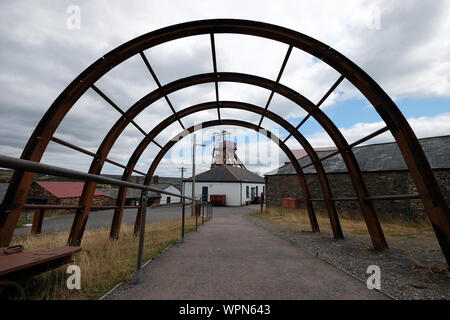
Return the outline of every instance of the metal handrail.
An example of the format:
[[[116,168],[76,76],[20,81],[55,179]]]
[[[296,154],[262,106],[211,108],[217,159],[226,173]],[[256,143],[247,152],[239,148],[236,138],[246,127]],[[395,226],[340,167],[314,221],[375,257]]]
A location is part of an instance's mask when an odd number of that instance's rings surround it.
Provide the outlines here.
[[[141,184],[121,180],[100,175],[92,174],[45,164],[38,162],[0,155],[0,167],[23,171],[24,172],[30,172],[76,179],[78,180],[89,181],[100,183],[104,183],[148,191],[174,196],[182,199],[183,215],[182,240],[184,237],[184,208],[186,199],[191,200],[193,204],[197,203],[203,206],[211,207],[210,203],[198,200],[187,196],[166,191]],[[142,258],[144,242],[146,211],[148,196],[147,192],[143,192],[141,205],[142,209],[140,228],[137,266],[136,273],[136,283],[139,283],[141,278],[140,274],[142,263]],[[25,207],[30,207],[34,208],[43,207],[48,207],[48,205],[25,205]],[[204,218],[202,214],[202,225],[204,221]],[[53,209],[59,206],[51,206]],[[78,208],[80,206],[73,206],[74,208]],[[197,227],[197,219],[196,221],[196,229]]]
[[[100,183],[106,183],[126,187],[138,189],[145,191],[151,191],[174,196],[183,199],[183,217],[182,240],[184,237],[184,208],[186,199],[191,200],[192,204],[197,203],[202,204],[202,225],[204,222],[204,206],[207,206],[208,209],[212,211],[211,204],[207,202],[197,200],[197,199],[151,187],[140,184],[94,174],[86,173],[74,170],[59,167],[38,162],[0,155],[0,167],[1,167],[28,172],[38,173],[75,179]],[[139,239],[138,257],[136,275],[136,283],[139,283],[141,278],[140,274],[142,262],[142,257],[144,241],[144,235],[146,215],[146,207],[148,196],[146,192],[143,193],[141,224],[141,229]],[[39,205],[25,205],[35,208],[39,207]],[[197,216],[196,218],[196,230],[197,228]],[[75,208],[79,206],[72,206]],[[56,208],[57,206],[51,206]]]
[[[0,167],[23,171],[27,172],[31,172],[76,179],[80,180],[89,181],[100,183],[104,183],[127,187],[137,189],[145,190],[173,196],[187,199],[202,203],[203,202],[189,197],[152,187],[137,183],[125,181],[100,175],[92,174],[45,164],[38,162],[0,155]]]

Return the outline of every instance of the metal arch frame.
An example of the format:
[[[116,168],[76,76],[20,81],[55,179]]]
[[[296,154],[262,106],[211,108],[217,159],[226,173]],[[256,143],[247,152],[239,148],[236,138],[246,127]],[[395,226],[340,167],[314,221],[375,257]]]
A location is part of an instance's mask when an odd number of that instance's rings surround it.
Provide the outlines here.
[[[233,101],[220,101],[220,108],[230,108],[244,110],[257,114],[266,116],[281,126],[294,136],[294,137],[303,147],[311,158],[318,174],[321,187],[325,199],[332,199],[332,194],[324,168],[315,151],[304,136],[294,128],[291,124],[281,117],[270,111],[248,103]],[[127,181],[131,178],[131,173],[140,157],[146,148],[154,139],[160,133],[177,119],[181,119],[189,115],[202,111],[217,108],[216,102],[205,102],[184,109],[176,113],[176,118],[172,116],[168,117],[155,127],[141,142],[136,148],[129,160],[127,167],[122,176],[122,180]],[[310,218],[313,231],[319,231],[319,227],[316,220],[311,202],[309,200],[309,191],[303,171],[296,161],[293,164],[300,180],[303,192],[303,196]],[[120,188],[118,195],[117,204],[119,207],[115,212],[110,234],[112,238],[117,238],[119,233],[121,217],[122,218],[126,192],[125,188]],[[343,235],[336,209],[333,201],[326,201],[326,205],[334,237],[337,239],[342,239]],[[146,184],[153,174],[149,171],[146,175]],[[278,143],[285,144],[280,139]],[[256,127],[261,128],[260,124]]]
[[[56,129],[66,114],[83,93],[112,68],[130,57],[158,44],[184,37],[203,34],[234,33],[257,36],[282,42],[311,54],[331,66],[352,83],[372,104],[389,128],[397,143],[414,181],[445,257],[450,265],[450,210],[417,138],[408,123],[395,104],[374,80],[349,59],[323,43],[298,32],[274,25],[251,21],[227,19],[218,19],[189,22],[154,31],[134,39],[118,47],[94,63],[79,75],[57,98],[36,127],[20,158],[39,162]],[[9,187],[0,211],[0,245],[8,245],[11,239],[15,225],[31,185],[34,174],[16,171]],[[344,159],[355,160],[350,150],[341,150],[347,154]],[[363,212],[372,204],[359,201]],[[361,192],[366,193],[363,182]],[[351,177],[358,173],[349,171]]]
[[[177,135],[167,143],[158,153],[148,170],[144,184],[149,186],[154,173],[157,167],[164,156],[175,144],[188,135],[196,131],[210,127],[222,125],[227,125],[244,127],[255,131],[266,136],[277,144],[289,158],[293,165],[297,173],[303,189],[302,191],[304,196],[309,198],[309,193],[305,177],[301,168],[295,156],[283,141],[266,129],[261,128],[261,126],[246,121],[231,119],[222,119],[216,120],[207,121],[184,130],[184,131]],[[309,217],[313,232],[319,232],[319,228],[312,204],[308,204],[307,206]],[[140,217],[141,213],[138,208],[134,229],[136,233],[140,226]],[[212,109],[217,108],[216,103],[208,103],[208,109]]]
[[[144,185],[150,185],[154,172],[165,154],[169,151],[171,147],[186,136],[198,130],[207,128],[212,126],[223,125],[231,125],[243,127],[254,130],[259,133],[264,135],[276,143],[289,158],[292,161],[296,159],[291,150],[276,136],[269,131],[258,126],[252,123],[240,120],[226,119],[216,120],[206,121],[200,124],[194,125],[175,136],[161,149],[149,168],[146,177],[144,181]],[[320,232],[319,227],[313,206],[309,200],[310,196],[305,176],[298,162],[294,161],[294,167],[301,184],[303,196],[305,203],[309,202],[307,205],[307,210],[313,232]],[[123,202],[124,204],[126,191],[124,188],[123,192],[122,199],[118,199],[119,207],[115,212],[111,229],[111,235],[114,239],[118,237],[120,228],[120,223],[123,213]],[[139,230],[141,210],[138,208],[135,224],[135,233]],[[217,108],[217,104],[213,102],[205,106],[204,110]],[[138,145],[137,153],[141,153]],[[114,222],[119,222],[115,226]]]
[[[161,90],[155,90],[142,98],[132,106],[122,118],[117,121],[103,141],[97,152],[99,159],[94,159],[89,172],[99,174],[108,153],[114,142],[126,126],[138,113],[157,100],[165,95],[190,86],[212,82],[233,82],[250,84],[273,91],[292,101],[305,110],[322,126],[334,142],[346,165],[365,221],[374,247],[379,250],[387,248],[387,243],[371,201],[368,197],[368,193],[358,164],[346,140],[330,119],[314,104],[299,93],[283,85],[268,79],[252,75],[239,73],[221,72],[223,73],[209,73],[196,75],[177,80],[163,86]],[[77,212],[68,243],[78,245],[81,240],[95,188],[95,183],[87,182],[85,186],[80,202],[83,208]],[[335,227],[333,231],[337,239],[343,235],[333,217]],[[311,150],[307,150],[311,159],[318,159]],[[329,200],[327,207],[335,206]],[[265,107],[263,116],[269,112]],[[172,118],[178,120],[175,113]],[[289,127],[284,128],[290,132]],[[336,218],[336,215],[329,215]]]

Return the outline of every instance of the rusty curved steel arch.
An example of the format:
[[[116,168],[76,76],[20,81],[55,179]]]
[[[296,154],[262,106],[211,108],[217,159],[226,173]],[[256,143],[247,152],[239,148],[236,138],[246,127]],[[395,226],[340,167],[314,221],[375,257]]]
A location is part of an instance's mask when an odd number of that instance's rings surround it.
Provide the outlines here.
[[[56,129],[66,114],[83,93],[112,68],[134,55],[158,44],[184,37],[205,34],[228,33],[244,34],[262,37],[282,42],[314,55],[332,67],[353,84],[371,103],[387,125],[398,145],[416,186],[445,257],[450,265],[450,210],[424,153],[413,131],[395,104],[376,82],[354,63],[340,53],[319,41],[298,32],[274,25],[253,21],[226,19],[216,19],[190,22],[172,26],[148,33],[123,44],[95,62],[78,76],[56,99],[37,126],[24,149],[21,158],[26,160],[39,161]],[[0,210],[0,246],[8,245],[13,233],[14,227],[27,196],[34,174],[26,172],[15,172]],[[364,208],[370,207],[370,203],[360,203],[364,215]]]
[[[346,165],[365,221],[374,247],[381,250],[388,246],[371,201],[367,200],[368,194],[362,175],[355,157],[346,140],[328,116],[309,100],[293,89],[271,80],[253,75],[232,72],[220,72],[195,75],[174,81],[146,95],[133,105],[114,125],[103,141],[97,152],[100,158],[93,160],[89,172],[95,174],[99,174],[108,153],[117,138],[134,117],[146,107],[166,94],[194,85],[212,82],[230,82],[250,84],[273,91],[290,100],[305,110],[324,128],[337,147]],[[69,238],[69,244],[76,245],[80,243],[89,212],[95,189],[95,183],[86,182],[80,202],[84,209],[77,211]],[[339,228],[335,222],[336,227],[333,232],[339,238],[343,232],[339,232]],[[178,120],[175,113],[172,118]],[[315,154],[309,154],[312,160]]]
[[[232,101],[221,101],[220,109],[228,108],[244,110],[261,115],[264,115],[287,130],[303,147],[311,158],[318,174],[321,187],[325,198],[330,199],[332,195],[327,177],[324,168],[315,151],[304,136],[298,131],[287,121],[281,117],[270,111],[248,103]],[[180,111],[164,120],[154,128],[151,131],[141,142],[136,148],[129,160],[127,167],[122,176],[122,180],[127,181],[130,179],[132,171],[140,157],[149,144],[167,127],[176,121],[194,113],[206,110],[215,109],[217,106],[216,102],[207,102],[198,104]],[[313,231],[319,231],[318,225],[314,216],[314,211],[312,205],[309,200],[309,194],[308,187],[302,169],[296,161],[294,165],[301,183],[304,198],[310,218]],[[115,212],[111,229],[111,237],[117,239],[125,202],[126,188],[119,188],[117,203],[119,207]],[[334,237],[337,239],[342,239],[343,235],[336,209],[333,202],[328,201],[327,205],[327,209]],[[148,183],[150,178],[153,174],[148,174],[144,183]]]
[[[167,143],[163,147],[152,162],[152,165],[149,167],[144,184],[149,185],[155,170],[166,153],[179,141],[189,134],[201,129],[215,126],[224,125],[239,126],[254,130],[264,135],[279,145],[279,146],[289,158],[294,167],[297,172],[303,172],[296,158],[290,149],[286,146],[284,142],[274,135],[269,131],[264,129],[261,131],[259,126],[252,123],[240,120],[230,119],[222,119],[220,120],[216,120],[206,121],[198,125],[195,125],[186,129],[181,133],[177,135]],[[314,213],[314,209],[311,211],[307,210],[313,231],[319,231],[319,227]],[[140,217],[141,213],[139,208],[138,210],[135,225],[135,233],[139,230],[140,224]],[[302,185],[305,184],[306,186],[303,192],[306,192],[306,197],[308,197],[308,191],[306,181],[303,174],[298,176]],[[215,104],[212,108],[216,108]]]

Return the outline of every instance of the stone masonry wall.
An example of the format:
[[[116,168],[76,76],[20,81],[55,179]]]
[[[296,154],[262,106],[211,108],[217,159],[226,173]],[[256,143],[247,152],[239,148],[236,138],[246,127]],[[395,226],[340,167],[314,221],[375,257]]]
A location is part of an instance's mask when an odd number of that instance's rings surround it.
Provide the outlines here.
[[[42,200],[45,201],[45,204],[49,204],[54,205],[59,204],[58,200],[55,196],[39,185],[35,183],[33,183],[30,189],[30,191],[27,198],[27,203],[35,203],[37,199],[38,200]]]
[[[382,195],[409,194],[418,193],[408,171],[394,171],[392,172],[369,172],[363,173],[364,180],[367,186],[369,195]],[[295,175],[288,175],[284,176],[266,176],[266,199],[268,207],[281,207],[281,198],[288,197],[297,198],[299,202],[299,207],[304,208],[303,198],[298,177]],[[413,200],[374,201],[375,210],[379,215],[383,215],[419,218],[425,216],[424,208],[420,199]],[[328,174],[331,191],[334,197],[356,197],[350,179],[347,173],[339,173],[337,174]],[[450,202],[450,170],[435,170],[434,172],[440,186],[449,204]],[[336,208],[340,214],[360,215],[359,204],[355,201],[343,201],[341,202],[336,202]],[[322,192],[317,174],[307,174],[306,178],[310,192],[311,198],[323,198]],[[314,206],[316,210],[322,211],[326,208],[323,202],[315,202]]]
[[[45,201],[39,203],[54,205],[78,205],[80,197],[57,198],[52,194],[42,187],[35,183],[32,185],[28,196],[27,203],[37,203],[36,199],[37,200]],[[92,206],[106,206],[115,205],[115,199],[112,199],[103,195],[99,196],[98,195],[93,198]],[[67,210],[67,212],[73,212],[76,210]]]

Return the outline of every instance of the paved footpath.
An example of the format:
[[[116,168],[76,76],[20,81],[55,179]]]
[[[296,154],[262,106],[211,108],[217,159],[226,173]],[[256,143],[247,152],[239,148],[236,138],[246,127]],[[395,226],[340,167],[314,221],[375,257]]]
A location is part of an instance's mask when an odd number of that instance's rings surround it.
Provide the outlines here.
[[[225,299],[361,299],[387,299],[382,293],[367,289],[366,285],[318,258],[250,222],[247,215],[257,209],[256,205],[242,208],[214,208],[214,219],[200,227],[198,231],[187,234],[184,242],[171,247],[160,256],[145,266],[142,273],[142,282],[137,286],[133,280],[122,284],[109,294],[105,299],[192,299],[196,300]]]

